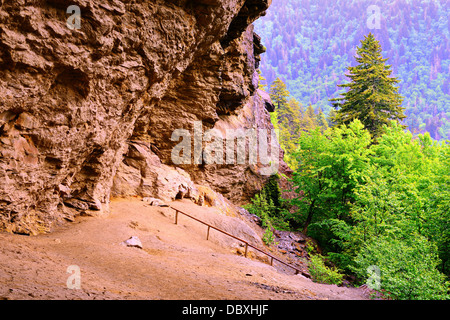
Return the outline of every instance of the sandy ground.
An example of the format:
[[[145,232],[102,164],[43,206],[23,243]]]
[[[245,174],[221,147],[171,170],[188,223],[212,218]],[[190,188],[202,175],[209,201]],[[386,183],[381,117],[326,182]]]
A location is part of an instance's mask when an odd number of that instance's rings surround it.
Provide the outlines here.
[[[246,299],[250,300],[269,299],[364,299],[368,298],[361,289],[340,287],[315,283],[300,275],[286,274],[259,260],[246,258],[236,254],[236,244],[219,236],[216,231],[211,231],[210,239],[206,240],[206,226],[181,215],[178,224],[174,225],[174,211],[168,208],[151,207],[138,200],[114,200],[111,206],[111,214],[106,217],[78,217],[75,222],[69,223],[49,234],[32,237],[4,233],[0,233],[0,299]],[[177,207],[202,218],[224,219],[229,223],[239,219],[218,215],[210,208],[203,208],[184,200],[173,203]],[[81,289],[68,289],[67,282],[71,274],[67,272],[67,268],[74,265],[80,268]],[[143,245],[143,249],[123,246],[119,243],[132,236],[138,236]]]

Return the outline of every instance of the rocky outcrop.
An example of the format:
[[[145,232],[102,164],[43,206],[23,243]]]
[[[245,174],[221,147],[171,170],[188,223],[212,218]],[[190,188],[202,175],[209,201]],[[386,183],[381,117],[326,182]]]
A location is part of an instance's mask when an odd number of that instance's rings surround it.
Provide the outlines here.
[[[139,196],[144,197],[155,197],[167,201],[174,200],[180,192],[186,193],[193,185],[189,175],[182,169],[162,164],[159,158],[151,149],[148,143],[137,141],[129,142],[128,152],[125,154],[123,162],[120,164],[113,181],[113,187],[111,193],[113,197]]]
[[[205,184],[236,201],[242,201],[263,185],[267,177],[260,174],[258,166],[242,165],[231,166],[187,165],[176,167],[171,161],[171,151],[176,143],[170,139],[173,130],[180,128],[190,129],[194,121],[200,121],[205,129],[239,126],[268,129],[267,102],[256,93],[258,84],[255,71],[262,47],[250,24],[265,12],[271,0],[224,0],[168,1],[156,0],[143,2],[76,0],[19,1],[5,0],[0,6],[0,228],[17,233],[33,234],[49,230],[53,223],[72,218],[75,212],[107,212],[112,187],[117,196],[125,195],[133,190],[139,194],[172,196],[171,190],[184,183]],[[69,5],[78,5],[81,13],[80,29],[69,29],[66,22],[70,15],[65,12]],[[148,159],[141,158],[140,152],[147,154]]]
[[[273,111],[273,106],[267,93],[257,89],[258,85],[258,76],[256,71],[259,61],[259,54],[263,52],[259,41],[253,30],[253,26],[249,25],[240,37],[230,42],[225,49],[217,42],[208,55],[201,55],[179,78],[174,80],[165,97],[159,102],[157,107],[140,118],[133,134],[133,139],[150,143],[163,163],[172,165],[171,154],[178,141],[172,141],[171,134],[178,129],[188,130],[193,140],[195,135],[193,127],[195,122],[201,121],[201,131],[217,130],[223,138],[224,144],[223,150],[226,150],[226,130],[266,129],[268,133],[274,130],[268,111]],[[267,182],[268,176],[263,175],[259,166],[247,162],[242,165],[225,163],[225,155],[223,155],[223,164],[193,165],[195,158],[189,164],[181,164],[177,166],[189,173],[195,183],[209,186],[237,203],[245,202]],[[279,150],[279,158],[276,162],[280,171],[285,172],[289,169],[283,161],[283,151]]]

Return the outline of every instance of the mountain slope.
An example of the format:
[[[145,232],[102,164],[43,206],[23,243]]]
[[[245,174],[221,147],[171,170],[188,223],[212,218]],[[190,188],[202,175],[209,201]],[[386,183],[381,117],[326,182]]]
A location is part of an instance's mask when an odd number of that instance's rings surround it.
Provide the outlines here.
[[[337,97],[341,91],[335,85],[349,82],[345,75],[347,66],[355,65],[354,57],[356,48],[365,35],[372,31],[381,44],[384,58],[389,58],[388,63],[392,65],[393,75],[400,78],[399,91],[405,98],[403,104],[406,108],[406,123],[412,132],[422,132],[427,131],[436,139],[450,139],[450,19],[450,6],[448,0],[427,1],[421,0],[416,1],[396,0],[383,1],[361,0],[344,1],[324,0],[282,0],[274,2],[267,12],[266,16],[255,22],[255,30],[261,37],[267,51],[262,57],[260,69],[269,84],[278,76],[285,81],[291,94],[305,106],[310,103],[328,112],[331,106],[327,99]],[[374,5],[380,10],[380,29],[371,28],[373,13],[368,7]]]

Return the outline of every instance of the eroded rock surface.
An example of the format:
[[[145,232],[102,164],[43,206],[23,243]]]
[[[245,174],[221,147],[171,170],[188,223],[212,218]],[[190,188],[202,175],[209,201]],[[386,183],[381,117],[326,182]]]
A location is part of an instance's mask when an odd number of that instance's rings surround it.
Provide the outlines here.
[[[258,36],[253,33],[252,22],[266,12],[271,0],[124,1],[114,0],[105,1],[81,0],[16,1],[6,0],[0,4],[0,229],[18,233],[33,234],[49,230],[53,224],[66,219],[70,221],[77,212],[107,213],[112,187],[117,196],[125,195],[133,188],[149,196],[171,198],[172,194],[161,194],[171,188],[159,188],[157,184],[184,183],[203,183],[234,201],[243,201],[260,188],[268,178],[250,166],[185,165],[179,169],[171,163],[170,152],[176,142],[169,140],[175,128],[191,129],[193,121],[201,121],[205,129],[233,127],[232,126],[270,128],[267,99],[257,94],[258,80],[255,72],[262,49]],[[81,11],[81,29],[70,30],[66,25],[68,5],[78,5]],[[149,145],[149,159],[133,159],[133,149],[144,144]],[[155,171],[141,171],[141,160]],[[140,186],[126,185],[126,179],[134,184],[138,175]]]

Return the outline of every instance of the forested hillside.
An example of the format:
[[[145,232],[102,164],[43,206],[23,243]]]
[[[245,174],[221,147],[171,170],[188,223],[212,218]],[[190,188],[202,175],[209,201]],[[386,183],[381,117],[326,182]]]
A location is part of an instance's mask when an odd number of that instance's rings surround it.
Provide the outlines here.
[[[412,133],[423,133],[427,130],[434,139],[450,139],[450,20],[450,4],[448,0],[425,1],[389,0],[274,0],[266,16],[256,21],[256,32],[260,34],[267,51],[263,56],[260,68],[267,84],[271,84],[278,76],[285,82],[289,91],[305,108],[311,103],[317,112],[320,108],[327,114],[332,107],[328,99],[338,97],[344,90],[336,86],[349,81],[345,76],[347,66],[353,66],[357,63],[354,59],[356,48],[365,35],[372,32],[380,43],[383,50],[382,55],[392,67],[393,75],[399,79],[399,92],[404,98],[403,102],[406,118],[404,122]],[[379,29],[369,21],[374,13],[367,8],[374,5],[378,6],[380,13]]]
[[[309,271],[313,281],[341,285],[346,281],[358,286],[365,284],[375,291],[374,297],[384,299],[450,299],[450,251],[450,170],[450,130],[448,2],[398,1],[384,2],[352,1],[346,2],[290,0],[274,2],[271,13],[258,25],[268,51],[261,69],[261,80],[266,76],[267,90],[275,107],[270,119],[279,132],[280,145],[285,151],[284,159],[293,170],[289,188],[281,191],[269,186],[255,196],[248,208],[265,221],[266,240],[271,241],[271,229],[298,230],[315,240],[308,243]],[[369,19],[374,15],[374,10],[380,10],[379,28],[368,28],[378,23]]]

